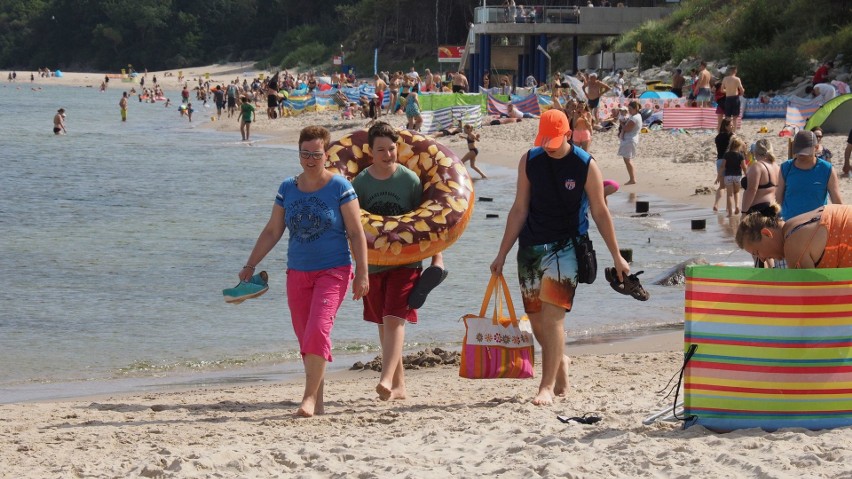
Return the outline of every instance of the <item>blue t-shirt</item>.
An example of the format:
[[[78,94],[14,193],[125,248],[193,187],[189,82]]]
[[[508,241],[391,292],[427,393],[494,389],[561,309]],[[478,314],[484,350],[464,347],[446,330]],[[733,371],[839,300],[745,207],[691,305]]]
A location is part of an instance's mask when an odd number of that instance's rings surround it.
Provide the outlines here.
[[[824,160],[818,160],[813,168],[806,170],[796,167],[792,158],[781,164],[781,174],[785,181],[784,196],[782,200],[782,218],[786,220],[821,207],[827,203],[828,195],[828,184],[832,171],[832,165]]]
[[[285,224],[290,231],[289,235],[287,259],[288,268],[300,271],[314,271],[351,265],[352,263],[347,234],[340,210],[341,206],[358,198],[350,182],[340,175],[335,175],[326,185],[317,191],[310,193],[301,192],[297,186],[295,177],[288,178],[281,184],[274,202],[285,209]]]

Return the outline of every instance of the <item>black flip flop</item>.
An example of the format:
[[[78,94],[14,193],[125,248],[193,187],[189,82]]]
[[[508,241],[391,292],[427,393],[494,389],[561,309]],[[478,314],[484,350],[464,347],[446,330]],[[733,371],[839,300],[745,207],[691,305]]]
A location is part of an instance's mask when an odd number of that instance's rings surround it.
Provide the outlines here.
[[[428,266],[421,274],[419,279],[410,293],[408,300],[408,304],[411,309],[418,309],[423,306],[429,293],[442,282],[448,275],[448,271],[436,266]]]
[[[582,424],[592,425],[602,420],[601,416],[592,415],[591,413],[587,413],[582,416],[569,417],[567,416],[557,415],[557,418],[560,422],[565,423],[574,422]]]
[[[624,281],[619,281],[617,271],[613,268],[605,268],[605,277],[613,289],[621,294],[628,295],[640,301],[646,301],[650,298],[650,294],[646,291],[637,277],[645,271],[640,271],[636,273],[625,276]]]

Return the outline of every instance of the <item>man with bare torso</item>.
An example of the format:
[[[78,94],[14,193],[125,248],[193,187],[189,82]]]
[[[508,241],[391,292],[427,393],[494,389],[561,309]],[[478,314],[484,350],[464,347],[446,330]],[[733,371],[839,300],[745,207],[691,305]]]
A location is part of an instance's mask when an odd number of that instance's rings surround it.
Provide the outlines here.
[[[685,84],[685,79],[682,73],[682,69],[676,69],[675,73],[673,76],[672,81],[671,92],[673,93],[679,98],[683,97],[683,88]]]
[[[737,67],[733,65],[728,68],[728,73],[722,81],[722,87],[725,92],[725,97],[723,107],[725,118],[730,118],[735,132],[736,130],[736,123],[735,118],[740,115],[741,102],[740,97],[745,93],[740,78],[736,76],[737,71]]]
[[[703,108],[708,107],[712,98],[712,93],[710,87],[712,79],[712,76],[707,69],[706,62],[702,61],[699,68],[698,77],[696,81],[697,85],[696,96],[696,101],[698,102],[698,106]]]
[[[469,86],[468,81],[465,75],[460,71],[453,74],[452,83],[452,89],[453,93],[468,92],[469,90]]]
[[[376,110],[376,115],[381,117],[384,98],[385,92],[387,89],[387,84],[379,74],[374,75],[375,83],[375,93],[377,97],[377,103],[378,107]]]
[[[600,97],[611,89],[610,87],[598,79],[597,74],[593,73],[589,75],[589,77],[584,86],[584,91],[588,99],[588,105],[592,115],[593,121],[598,118],[598,106],[600,101]]]
[[[55,135],[58,135],[67,133],[65,126],[65,108],[60,108],[55,115],[53,121],[54,124],[53,131]]]

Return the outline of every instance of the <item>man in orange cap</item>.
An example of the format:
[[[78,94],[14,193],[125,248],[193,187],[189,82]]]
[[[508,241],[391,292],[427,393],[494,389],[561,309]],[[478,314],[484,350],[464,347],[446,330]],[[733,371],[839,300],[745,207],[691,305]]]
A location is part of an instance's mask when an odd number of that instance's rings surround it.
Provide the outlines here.
[[[521,157],[518,170],[518,180],[515,201],[509,213],[504,233],[497,256],[490,267],[493,274],[502,274],[505,259],[515,242],[519,239],[518,268],[524,308],[530,319],[534,335],[542,349],[542,376],[538,392],[532,402],[537,405],[551,405],[557,396],[564,396],[569,388],[568,371],[570,360],[564,353],[565,332],[564,327],[565,312],[571,309],[578,280],[577,246],[588,240],[588,214],[589,210],[611,255],[619,281],[623,281],[629,273],[629,264],[621,257],[611,216],[605,202],[602,174],[591,155],[568,142],[571,132],[567,116],[561,110],[549,110],[541,116],[535,147]]]

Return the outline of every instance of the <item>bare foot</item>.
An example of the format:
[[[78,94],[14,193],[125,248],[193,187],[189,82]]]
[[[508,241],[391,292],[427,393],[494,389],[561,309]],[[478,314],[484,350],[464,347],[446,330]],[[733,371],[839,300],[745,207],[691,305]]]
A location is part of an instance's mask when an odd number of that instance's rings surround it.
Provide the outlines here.
[[[740,210],[738,208],[734,213],[735,215],[739,215],[740,214]]]
[[[718,207],[717,206],[713,206],[712,210],[715,212],[717,212],[718,211]]]
[[[296,413],[297,416],[302,417],[312,417],[317,413],[321,414],[323,411],[321,406],[318,408],[313,399],[303,399],[302,403]]]
[[[552,405],[554,401],[554,395],[552,391],[548,388],[540,388],[538,394],[533,398],[532,403],[538,406],[543,406]]]
[[[407,395],[406,391],[403,387],[402,389],[396,389],[392,390],[390,398],[392,400],[403,400],[407,399]]]
[[[379,400],[386,401],[390,399],[392,395],[392,390],[383,384],[379,383],[376,387],[376,391],[379,396]]]
[[[629,180],[629,181],[624,184],[627,185],[631,185],[636,184],[636,181],[634,180]]]
[[[571,364],[571,359],[565,354],[562,361],[562,371],[564,371],[564,375],[557,374],[554,390],[554,394],[560,397],[564,397],[570,389],[569,373],[569,369]]]

